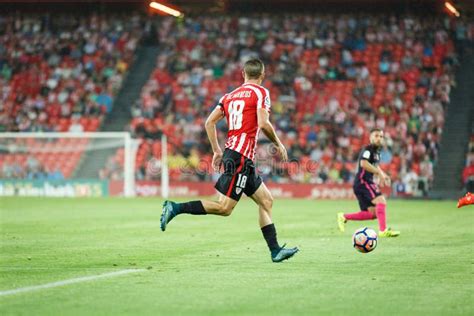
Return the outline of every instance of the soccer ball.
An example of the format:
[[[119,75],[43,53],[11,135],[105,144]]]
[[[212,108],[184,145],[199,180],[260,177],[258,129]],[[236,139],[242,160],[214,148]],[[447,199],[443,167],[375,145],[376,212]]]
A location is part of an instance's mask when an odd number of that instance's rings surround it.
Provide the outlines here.
[[[377,234],[373,229],[366,227],[364,227],[356,230],[353,236],[353,244],[354,248],[360,252],[365,253],[366,253],[370,252],[376,248],[377,244]]]

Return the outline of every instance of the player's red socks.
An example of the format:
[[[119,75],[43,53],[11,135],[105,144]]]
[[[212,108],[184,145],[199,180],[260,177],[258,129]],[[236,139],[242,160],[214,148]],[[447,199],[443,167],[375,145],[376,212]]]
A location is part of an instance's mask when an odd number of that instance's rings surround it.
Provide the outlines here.
[[[359,211],[361,212],[346,214],[344,214],[344,218],[347,220],[359,221],[368,220],[374,219],[375,217],[371,212],[367,211]]]
[[[378,203],[380,204],[376,204],[375,208],[376,210],[376,214],[378,219],[379,225],[379,230],[381,231],[385,231],[386,227],[386,204]]]

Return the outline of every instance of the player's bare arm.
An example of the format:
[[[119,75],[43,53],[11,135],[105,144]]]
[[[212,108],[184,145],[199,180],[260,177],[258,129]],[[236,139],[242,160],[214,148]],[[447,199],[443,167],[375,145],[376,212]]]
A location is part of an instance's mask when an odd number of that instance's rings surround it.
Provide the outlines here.
[[[286,149],[278,137],[269,119],[269,112],[265,109],[262,108],[257,110],[258,126],[264,133],[271,142],[276,146],[279,153],[283,161],[288,161],[288,155]]]
[[[367,171],[376,175],[382,180],[381,184],[382,186],[387,185],[390,183],[390,179],[383,171],[379,166],[375,166],[368,161],[366,160],[361,160],[360,165],[361,167]]]
[[[380,175],[380,170],[368,161],[366,160],[361,160],[360,165],[362,168],[371,173],[375,175]]]
[[[222,157],[223,153],[218,143],[216,125],[218,121],[225,117],[220,107],[216,107],[211,113],[207,119],[205,125],[206,132],[210,142],[213,152],[213,158],[212,162],[214,170],[218,172]]]
[[[382,181],[382,185],[390,186],[391,184],[391,180],[389,176],[379,167],[381,166],[377,166],[377,168],[379,171],[379,177],[381,177]]]
[[[377,167],[372,164],[366,160],[361,160],[359,165],[367,171],[376,175],[381,178],[384,185],[387,181],[390,181],[390,177],[385,174],[382,169],[378,166]]]

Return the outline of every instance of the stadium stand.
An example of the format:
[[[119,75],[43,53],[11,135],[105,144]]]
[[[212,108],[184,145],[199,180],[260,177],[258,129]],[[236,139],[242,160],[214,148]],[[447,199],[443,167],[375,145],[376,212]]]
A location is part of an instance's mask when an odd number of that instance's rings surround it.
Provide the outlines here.
[[[157,177],[148,163],[160,157],[162,132],[167,135],[171,180],[210,180],[215,176],[210,167],[210,149],[203,127],[204,120],[220,96],[241,84],[240,64],[248,57],[259,56],[267,65],[265,86],[270,89],[272,100],[272,118],[279,134],[289,151],[290,163],[282,164],[271,159],[271,147],[264,140],[257,153],[259,170],[264,179],[276,182],[333,183],[350,183],[353,178],[358,150],[366,142],[369,129],[376,126],[386,129],[387,145],[382,152],[382,161],[392,176],[394,194],[425,194],[431,185],[450,91],[455,83],[454,70],[458,62],[454,42],[463,52],[472,44],[473,25],[460,20],[457,25],[435,17],[423,19],[412,16],[397,17],[382,15],[277,15],[241,17],[188,17],[182,21],[158,16],[158,37],[160,44],[157,66],[136,103],[131,106],[130,132],[143,140],[137,154],[136,179],[153,179]],[[3,17],[0,22],[4,31],[0,47],[0,78],[2,94],[0,125],[4,131],[96,131],[109,111],[140,39],[142,16],[94,15],[83,16],[65,15],[50,16],[36,15]],[[71,177],[81,158],[81,151],[67,164],[60,149],[72,144],[58,144],[54,155],[34,156],[45,171],[40,175],[27,166],[28,155],[17,151],[5,155],[1,171],[6,178],[43,177],[56,171],[66,178]],[[99,173],[102,178],[122,179],[123,153],[119,150]],[[28,146],[43,146],[28,140]]]
[[[2,31],[0,45],[0,84],[1,90],[0,125],[2,131],[27,132],[68,131],[72,132],[97,131],[104,117],[111,110],[113,99],[132,60],[141,32],[139,15],[88,15],[84,16],[68,14],[50,15],[31,14],[5,16],[0,19],[0,24]],[[31,140],[8,145],[2,161],[2,178],[42,178],[55,174],[59,177],[70,177],[80,161],[81,149],[85,148],[87,141],[83,140],[71,142],[65,138],[56,143]],[[73,154],[66,152],[70,146],[75,146]],[[25,152],[39,152],[33,156],[28,156]],[[20,146],[27,146],[30,150],[21,150]],[[48,154],[45,149],[53,149]]]
[[[382,159],[394,180],[395,193],[402,195],[428,190],[433,178],[433,164],[436,160],[444,119],[444,110],[449,101],[449,93],[454,81],[453,70],[457,63],[450,26],[435,18],[423,20],[409,16],[401,18],[382,16],[357,17],[352,15],[338,16],[296,15],[295,16],[213,17],[188,18],[181,24],[169,19],[163,19],[160,28],[161,50],[154,73],[143,89],[141,100],[133,106],[131,128],[135,135],[144,139],[137,156],[137,178],[151,179],[153,175],[147,173],[147,163],[151,157],[159,157],[161,144],[155,140],[164,132],[173,146],[169,148],[172,179],[209,179],[210,151],[203,129],[203,121],[210,109],[223,94],[241,84],[240,63],[250,56],[259,56],[267,65],[265,86],[270,89],[272,100],[272,118],[293,162],[283,166],[270,165],[268,146],[261,146],[258,154],[259,168],[265,180],[318,183],[333,183],[350,182],[354,174],[354,162],[359,149],[365,142],[368,130],[377,125],[387,131],[387,146],[382,153]]]

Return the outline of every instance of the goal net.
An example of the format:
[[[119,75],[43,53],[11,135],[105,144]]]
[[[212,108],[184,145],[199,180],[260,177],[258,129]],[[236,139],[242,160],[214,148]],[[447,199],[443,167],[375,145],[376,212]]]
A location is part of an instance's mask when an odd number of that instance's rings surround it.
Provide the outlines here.
[[[129,132],[86,132],[84,133],[0,133],[0,196],[107,196],[114,190],[118,191],[121,195],[129,197],[135,195],[135,166],[136,152],[140,141],[132,138]]]

